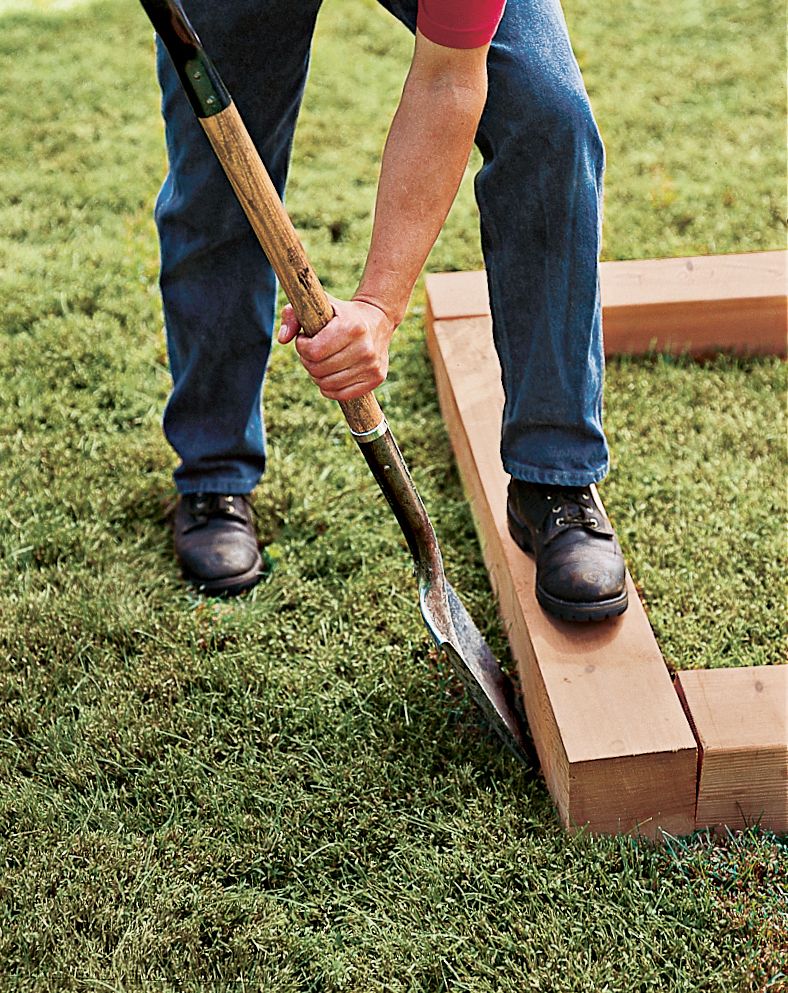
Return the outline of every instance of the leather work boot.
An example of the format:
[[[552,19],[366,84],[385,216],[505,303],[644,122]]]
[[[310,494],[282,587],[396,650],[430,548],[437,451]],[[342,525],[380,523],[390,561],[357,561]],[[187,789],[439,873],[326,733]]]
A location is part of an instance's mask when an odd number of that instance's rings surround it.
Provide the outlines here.
[[[575,488],[532,484],[513,479],[509,483],[507,510],[508,528],[517,545],[536,558],[536,597],[543,609],[566,621],[597,621],[619,615],[627,609],[626,573],[623,555],[611,524],[589,487]]]
[[[262,567],[249,496],[244,494],[227,495],[208,493],[183,495],[179,497],[174,516],[174,541],[176,555],[182,567],[185,578],[205,594],[219,596],[235,595],[255,585],[260,578]]]

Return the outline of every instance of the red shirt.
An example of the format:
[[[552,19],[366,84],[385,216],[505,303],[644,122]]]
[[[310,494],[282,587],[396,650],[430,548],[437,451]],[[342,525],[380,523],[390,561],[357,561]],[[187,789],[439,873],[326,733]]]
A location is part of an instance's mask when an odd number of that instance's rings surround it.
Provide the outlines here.
[[[446,47],[467,49],[480,47],[489,43],[494,35],[502,16],[506,0],[419,0],[417,27],[429,40]]]

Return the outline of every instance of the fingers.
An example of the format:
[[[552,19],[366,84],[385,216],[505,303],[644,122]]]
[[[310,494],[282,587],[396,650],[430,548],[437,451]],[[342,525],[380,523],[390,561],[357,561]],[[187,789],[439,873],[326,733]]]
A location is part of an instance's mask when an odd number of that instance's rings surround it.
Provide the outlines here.
[[[364,328],[354,324],[350,324],[338,317],[334,317],[315,337],[299,336],[296,342],[296,347],[302,362],[319,363],[330,359],[345,350],[364,337]]]
[[[331,399],[347,399],[345,395],[348,390],[359,390],[354,395],[360,395],[375,389],[384,382],[388,370],[377,363],[373,366],[358,364],[327,375],[310,373],[311,380],[319,389],[323,395]]]
[[[381,383],[374,381],[361,381],[337,390],[326,390],[320,386],[320,391],[323,396],[328,399],[343,402],[356,399],[375,390]]]
[[[331,358],[347,348],[354,338],[362,335],[361,329],[346,326],[337,318],[333,318],[317,335],[310,337],[301,333],[301,326],[291,306],[287,305],[282,312],[282,324],[276,337],[280,344],[287,344],[295,339],[295,346],[303,363],[316,364]]]
[[[281,317],[282,324],[277,335],[277,340],[282,344],[286,344],[296,338],[301,328],[300,323],[295,315],[292,305],[288,304],[283,308]]]
[[[388,353],[386,349],[376,349],[369,335],[352,335],[345,338],[340,337],[340,344],[344,339],[345,345],[331,355],[331,349],[336,346],[330,341],[324,349],[318,350],[309,347],[316,342],[299,337],[295,343],[303,365],[313,381],[324,395],[335,398],[334,394],[361,385],[366,386],[365,392],[378,386],[385,380],[388,369]],[[329,353],[326,358],[313,360],[307,356],[316,351],[318,355],[324,351]]]
[[[281,315],[282,324],[277,334],[277,340],[282,344],[287,344],[298,336],[302,329],[300,322],[294,311],[292,304],[288,303],[283,307]],[[341,302],[334,300],[336,299],[328,295],[328,299],[332,306]],[[305,335],[303,340],[309,340]]]
[[[299,352],[302,364],[310,376],[320,379],[342,372],[353,365],[352,350],[346,348],[334,355],[320,362],[314,362],[307,359]],[[296,349],[299,343],[297,341]]]

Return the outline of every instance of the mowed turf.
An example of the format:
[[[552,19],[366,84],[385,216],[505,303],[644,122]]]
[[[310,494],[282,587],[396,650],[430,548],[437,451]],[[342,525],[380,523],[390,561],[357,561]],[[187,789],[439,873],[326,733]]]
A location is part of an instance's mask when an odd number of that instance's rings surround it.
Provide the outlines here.
[[[17,0],[0,8],[0,79],[4,101],[0,155],[0,534],[3,555],[0,588],[0,986],[5,990],[468,991],[472,993],[731,993],[787,989],[786,842],[756,828],[716,842],[704,834],[660,847],[628,838],[569,836],[560,828],[541,779],[503,755],[423,631],[404,542],[333,406],[318,396],[288,349],[276,350],[265,391],[271,463],[256,502],[270,575],[248,598],[230,603],[198,599],[180,584],[166,525],[173,460],[158,427],[168,383],[156,282],[157,250],[150,210],[165,168],[149,26],[134,2],[69,7]],[[719,359],[707,365],[655,357],[609,365],[607,404],[614,467],[603,489],[666,657],[676,667],[779,663],[785,655],[784,369],[777,361]],[[676,4],[568,4],[576,47],[608,147],[605,257],[626,258],[784,247],[784,105],[779,7],[773,2]],[[380,149],[407,65],[411,40],[370,0],[333,0],[324,8],[295,156],[288,204],[330,292],[351,293],[363,263]],[[423,339],[423,291],[418,288],[381,396],[440,534],[450,577],[505,663],[510,661],[437,406]],[[481,262],[469,181],[429,262],[432,270],[476,268]]]

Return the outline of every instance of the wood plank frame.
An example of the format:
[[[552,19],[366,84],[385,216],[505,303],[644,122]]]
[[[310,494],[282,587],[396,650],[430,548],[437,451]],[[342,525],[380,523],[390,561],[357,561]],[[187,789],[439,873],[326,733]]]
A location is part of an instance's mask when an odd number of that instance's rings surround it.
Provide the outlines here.
[[[598,625],[570,625],[552,618],[539,608],[534,595],[534,566],[509,537],[505,520],[506,477],[499,458],[500,422],[503,400],[498,361],[493,346],[485,274],[455,273],[427,276],[427,337],[441,408],[477,526],[485,560],[519,672],[528,719],[545,778],[563,824],[571,829],[582,826],[599,833],[637,832],[658,839],[662,833],[686,834],[698,827],[719,826],[719,808],[706,804],[707,784],[721,782],[718,774],[702,779],[702,756],[719,758],[684,713],[635,588],[629,575],[630,608],[621,618]],[[782,824],[779,774],[765,776],[763,790],[754,792],[755,801],[778,812],[768,823],[788,831]],[[741,817],[732,827],[757,820],[757,812],[741,807]],[[773,767],[779,745],[766,749]],[[743,670],[713,670],[732,675]]]
[[[654,350],[703,356],[722,350],[742,354],[786,356],[788,336],[788,251],[778,251],[732,255],[601,263],[600,278],[606,355],[641,354]],[[491,313],[485,272],[439,274],[428,279],[431,315],[435,321],[487,316]]]
[[[433,362],[440,403],[476,522],[486,563],[518,668],[528,720],[545,777],[563,823],[570,828],[586,825],[593,831],[613,833],[635,831],[654,838],[663,830],[673,834],[688,834],[694,827],[697,754],[696,744],[632,582],[628,577],[631,606],[622,617],[602,624],[574,625],[552,618],[535,603],[533,562],[513,542],[506,528],[505,511],[507,478],[500,463],[499,440],[503,400],[499,368],[492,343],[490,317],[429,323],[428,342]]]
[[[699,744],[699,773],[695,824],[716,829],[743,829],[756,823],[777,833],[788,833],[788,665],[685,671],[678,674],[675,684]]]

